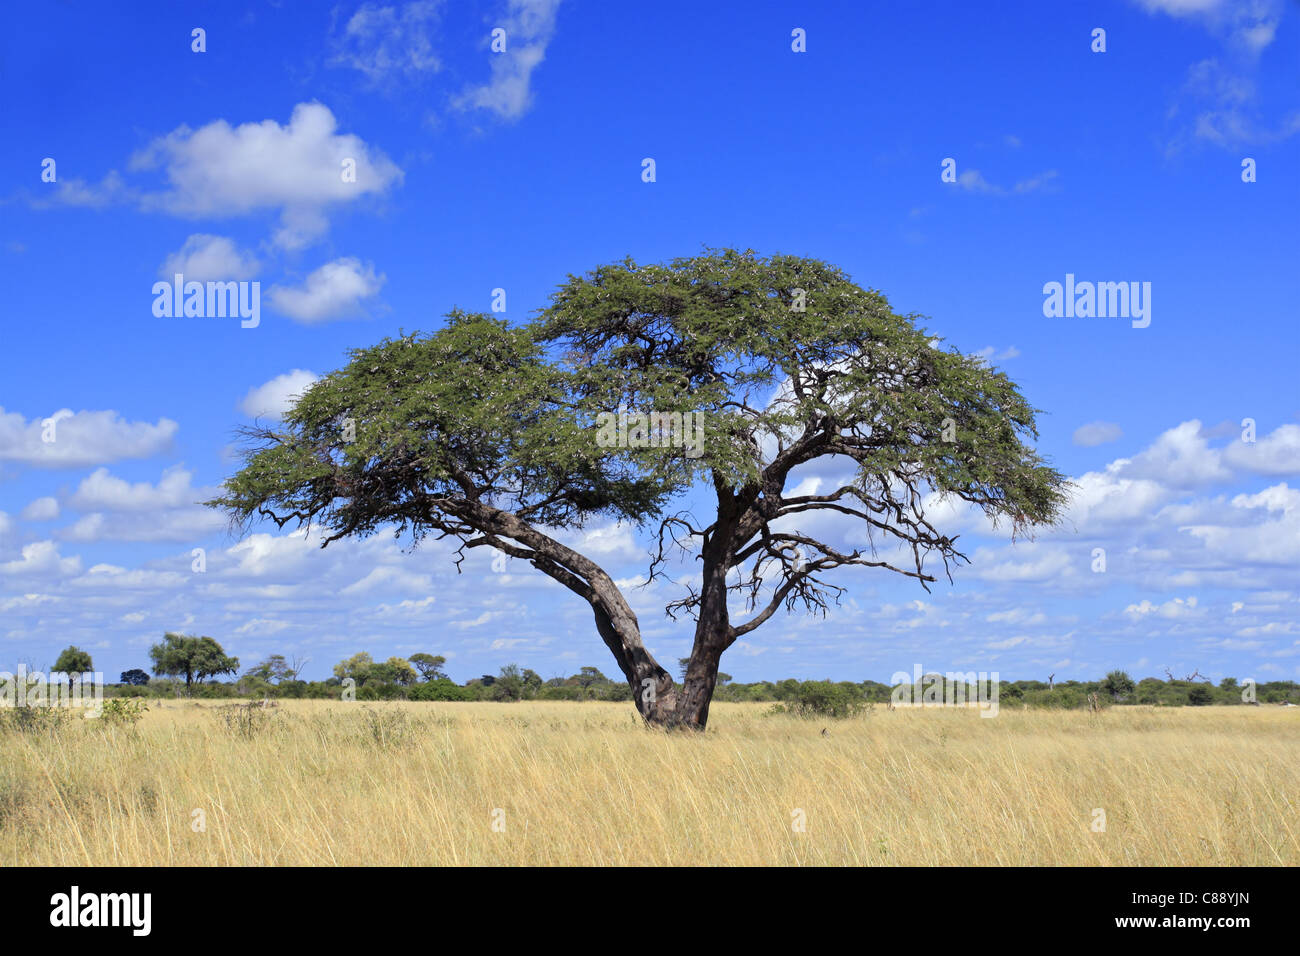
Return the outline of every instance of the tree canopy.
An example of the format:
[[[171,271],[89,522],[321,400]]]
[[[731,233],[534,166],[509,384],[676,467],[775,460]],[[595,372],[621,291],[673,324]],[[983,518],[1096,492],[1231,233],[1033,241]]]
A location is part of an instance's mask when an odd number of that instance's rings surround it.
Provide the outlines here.
[[[170,632],[164,635],[163,641],[150,648],[149,655],[154,665],[154,674],[160,676],[184,676],[187,688],[191,688],[194,681],[201,682],[213,677],[237,672],[239,664],[238,658],[228,656],[218,642],[211,637],[188,635]]]

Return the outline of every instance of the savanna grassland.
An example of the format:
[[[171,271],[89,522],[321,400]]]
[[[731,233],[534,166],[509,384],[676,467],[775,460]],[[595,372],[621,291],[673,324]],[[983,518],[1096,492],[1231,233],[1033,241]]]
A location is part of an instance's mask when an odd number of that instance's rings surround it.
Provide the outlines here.
[[[1116,708],[1099,713],[1008,709],[991,719],[963,709],[875,709],[852,720],[827,722],[766,714],[766,704],[715,704],[707,734],[690,736],[645,729],[627,703],[358,703],[292,700],[266,710],[184,701],[156,702],[135,726],[71,718],[52,728],[0,730],[0,865],[536,865],[540,864],[723,865],[1295,865],[1300,863],[1300,710],[1276,707]],[[1105,812],[1105,832],[1094,832],[1097,808]]]

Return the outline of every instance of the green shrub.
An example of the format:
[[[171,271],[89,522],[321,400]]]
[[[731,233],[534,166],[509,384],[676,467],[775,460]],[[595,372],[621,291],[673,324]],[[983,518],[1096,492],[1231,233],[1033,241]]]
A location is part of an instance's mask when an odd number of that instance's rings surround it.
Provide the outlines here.
[[[838,684],[827,681],[806,681],[794,688],[785,689],[784,703],[773,705],[771,713],[776,714],[784,713],[807,718],[847,719],[860,715],[868,705],[859,689],[852,685]]]
[[[471,699],[471,694],[464,688],[445,678],[417,684],[410,688],[408,696],[410,700],[421,701],[466,701]]]
[[[103,703],[100,719],[111,725],[117,724],[129,726],[134,726],[149,708],[145,700],[139,697],[120,697],[106,699]]]

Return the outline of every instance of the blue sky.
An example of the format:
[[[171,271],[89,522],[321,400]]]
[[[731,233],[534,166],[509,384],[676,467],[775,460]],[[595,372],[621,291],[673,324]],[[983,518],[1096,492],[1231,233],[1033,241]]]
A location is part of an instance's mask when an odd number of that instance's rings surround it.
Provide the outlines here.
[[[85,647],[106,674],[147,664],[147,648],[168,629],[213,635],[248,666],[274,651],[310,658],[310,677],[363,648],[376,657],[441,652],[459,681],[516,661],[549,677],[589,663],[616,672],[582,604],[545,577],[473,554],[459,577],[438,546],[406,554],[388,536],[326,549],[268,527],[239,542],[198,502],[232,472],[235,432],[362,346],[401,330],[435,330],[451,307],[490,311],[493,288],[506,289],[507,317],[526,320],[565,277],[629,255],[647,263],[724,245],[833,261],[963,351],[986,353],[1042,409],[1040,450],[1079,484],[1066,524],[1032,542],[1013,543],[969,514],[935,502],[975,560],[930,594],[879,573],[845,572],[846,603],[825,620],[779,616],[727,652],[722,669],[742,680],[791,676],[882,680],[913,667],[998,670],[1004,678],[1092,678],[1108,670],[1300,678],[1300,423],[1296,275],[1300,213],[1300,7],[1277,0],[1130,0],[1081,4],[613,4],[565,0],[312,4],[64,4],[11,11],[0,52],[0,275],[6,300],[0,367],[0,667],[49,664],[69,642]],[[154,317],[152,285],[179,265],[189,278],[259,281],[262,320]],[[1126,318],[1046,318],[1043,287],[1070,274],[1079,281],[1151,283],[1151,325],[1135,329]],[[681,590],[672,581],[629,592],[651,650],[666,663],[688,652],[691,630],[661,612]],[[631,529],[598,524],[571,538],[629,585],[645,570],[645,542]],[[340,159],[356,160],[357,182],[341,184]],[[506,52],[488,49],[493,27],[506,30]],[[806,30],[806,53],[792,50],[793,29]],[[941,179],[944,159],[955,159],[956,182]]]

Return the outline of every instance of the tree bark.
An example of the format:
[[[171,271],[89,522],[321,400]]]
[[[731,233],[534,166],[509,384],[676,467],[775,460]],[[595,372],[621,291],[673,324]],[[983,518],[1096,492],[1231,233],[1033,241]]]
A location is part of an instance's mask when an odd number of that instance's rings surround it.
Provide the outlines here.
[[[726,580],[730,557],[725,538],[714,538],[724,543],[718,548],[706,547],[703,557],[703,584],[694,642],[675,716],[675,725],[699,731],[706,729],[711,701],[715,690],[721,655],[734,640],[729,619]]]

